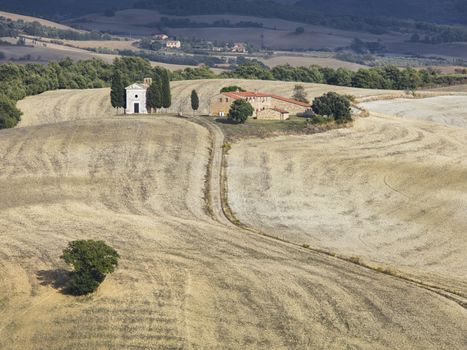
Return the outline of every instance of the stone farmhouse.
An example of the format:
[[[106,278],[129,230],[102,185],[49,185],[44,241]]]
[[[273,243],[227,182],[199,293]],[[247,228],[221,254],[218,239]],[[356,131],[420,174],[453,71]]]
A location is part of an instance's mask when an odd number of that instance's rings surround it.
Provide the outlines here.
[[[125,88],[126,92],[126,105],[125,114],[146,114],[148,113],[146,105],[146,94],[147,90],[152,83],[152,78],[145,78],[143,83],[135,83]]]
[[[247,48],[245,44],[240,42],[236,42],[238,43],[234,43],[233,47],[231,48],[231,52],[242,53],[247,53]]]
[[[228,113],[233,102],[238,99],[244,99],[252,105],[255,111],[253,117],[257,119],[286,120],[291,115],[296,115],[299,113],[303,113],[311,108],[310,104],[301,102],[296,100],[269,93],[253,92],[245,92],[236,91],[232,92],[226,92],[213,96],[210,101],[210,116],[227,116]]]

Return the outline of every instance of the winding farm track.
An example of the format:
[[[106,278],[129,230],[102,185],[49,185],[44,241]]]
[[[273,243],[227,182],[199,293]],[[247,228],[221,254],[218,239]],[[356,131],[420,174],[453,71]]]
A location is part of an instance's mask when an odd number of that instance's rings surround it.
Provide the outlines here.
[[[103,108],[101,113],[90,110],[90,116],[76,114],[75,106],[101,106],[100,93],[64,91],[30,98],[19,104],[42,106],[27,111],[20,128],[0,131],[0,185],[3,191],[0,206],[0,315],[0,349],[241,349],[351,348],[358,349],[464,349],[467,345],[467,311],[456,303],[410,283],[327,256],[244,231],[213,218],[223,215],[215,207],[221,198],[213,194],[210,213],[204,200],[207,165],[218,166],[216,152],[222,141],[214,142],[207,128],[181,118],[165,117],[115,117]],[[120,252],[122,260],[117,272],[110,276],[93,297],[78,299],[61,294],[56,288],[62,278],[60,255],[68,241],[80,238],[104,239]],[[217,179],[213,175],[211,191],[215,191]],[[58,106],[47,112],[47,103]]]

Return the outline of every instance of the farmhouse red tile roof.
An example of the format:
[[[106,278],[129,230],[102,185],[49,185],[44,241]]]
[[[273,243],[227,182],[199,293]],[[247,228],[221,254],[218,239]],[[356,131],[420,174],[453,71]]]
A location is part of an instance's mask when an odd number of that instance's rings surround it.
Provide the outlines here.
[[[271,108],[274,110],[283,114],[288,113],[290,113],[286,110],[285,110],[278,108]]]
[[[311,105],[306,103],[301,102],[294,99],[288,98],[274,94],[257,92],[240,92],[236,91],[234,92],[228,92],[222,93],[225,95],[232,98],[236,99],[248,97],[270,97],[274,99],[280,100],[285,102],[294,104],[299,105],[303,107],[311,107]]]

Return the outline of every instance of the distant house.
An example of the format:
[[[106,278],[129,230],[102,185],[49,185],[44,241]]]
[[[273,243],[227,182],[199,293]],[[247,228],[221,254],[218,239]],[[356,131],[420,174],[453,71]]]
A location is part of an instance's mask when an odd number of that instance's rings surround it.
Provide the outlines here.
[[[168,39],[169,37],[165,34],[156,34],[152,36],[154,40],[164,41]]]
[[[177,40],[167,40],[166,43],[166,47],[168,48],[172,48],[177,49],[181,48],[181,41]]]
[[[126,92],[126,105],[125,114],[147,114],[146,101],[146,93],[148,88],[152,83],[152,78],[145,78],[143,83],[135,83],[125,88]]]
[[[247,49],[246,44],[239,42],[238,43],[234,43],[233,47],[231,49],[232,52],[241,53],[247,53],[248,50]]]
[[[227,116],[233,102],[238,99],[243,99],[250,103],[254,109],[254,118],[262,119],[287,120],[291,114],[296,115],[300,113],[303,113],[311,108],[310,104],[301,102],[296,100],[269,93],[253,92],[245,92],[236,91],[232,92],[226,92],[213,96],[210,101],[210,116]]]

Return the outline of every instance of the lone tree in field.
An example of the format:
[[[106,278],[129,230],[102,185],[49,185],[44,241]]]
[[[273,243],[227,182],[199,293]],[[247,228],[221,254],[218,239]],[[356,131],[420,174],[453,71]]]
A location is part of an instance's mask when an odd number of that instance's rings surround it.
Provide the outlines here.
[[[112,107],[117,108],[117,113],[119,108],[125,108],[126,103],[126,99],[125,82],[122,74],[119,70],[115,69],[112,76],[111,87],[111,101]]]
[[[199,98],[197,93],[196,90],[192,90],[191,97],[191,107],[193,111],[193,115],[199,108]]]
[[[297,85],[299,84],[295,85],[292,98],[300,102],[309,103],[309,101],[307,98],[307,94],[303,85]]]
[[[162,75],[161,85],[162,91],[162,107],[164,108],[168,108],[172,105],[171,95],[170,80],[169,75],[167,70],[165,70]]]
[[[146,102],[148,111],[155,110],[157,113],[157,109],[163,108],[162,107],[162,95],[160,83],[160,80],[154,80],[147,90],[147,97],[146,95],[147,103]]]
[[[85,295],[94,292],[104,280],[107,274],[113,272],[118,265],[119,254],[111,247],[106,244],[102,241],[88,240],[78,240],[69,243],[68,247],[63,252],[62,259],[68,264],[72,266],[74,270],[71,277],[70,290],[73,295]]]
[[[334,92],[329,92],[320,97],[315,98],[313,102],[313,111],[319,115],[332,117],[337,123],[344,123],[352,120],[351,113],[350,103],[350,99],[346,96],[340,95]]]
[[[231,121],[237,123],[245,123],[245,122],[248,118],[249,117],[253,115],[254,111],[254,109],[250,103],[242,99],[238,99],[233,102],[231,107],[229,111],[228,118]]]

